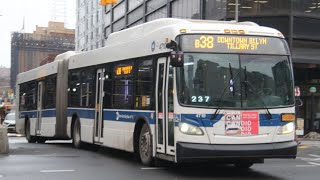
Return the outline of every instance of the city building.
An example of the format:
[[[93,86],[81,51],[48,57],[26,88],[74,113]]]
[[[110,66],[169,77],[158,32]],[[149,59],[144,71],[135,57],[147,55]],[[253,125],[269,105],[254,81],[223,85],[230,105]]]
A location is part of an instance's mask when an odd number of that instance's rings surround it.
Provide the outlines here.
[[[304,104],[296,109],[298,117],[304,119],[305,134],[312,130],[312,124],[314,123],[315,130],[320,131],[320,30],[320,0],[239,0],[239,21],[252,21],[264,26],[272,27],[281,31],[286,38],[292,53],[293,66],[295,78],[295,85],[300,87],[300,98],[303,103],[296,104]],[[95,49],[104,46],[104,40],[107,39],[109,34],[117,31],[160,18],[170,17],[196,19],[219,20],[235,20],[236,0],[118,0],[117,4],[104,7],[99,4],[100,0],[77,0],[76,50],[81,51],[85,51]],[[317,92],[309,91],[310,87],[315,88]]]
[[[0,73],[1,71],[0,78],[0,87],[5,87],[10,85],[10,68],[2,67],[0,65]]]
[[[51,21],[58,22],[62,22],[66,23],[67,15],[67,2],[64,0],[51,0],[50,9]]]
[[[13,102],[13,96],[12,89],[10,87],[10,68],[2,67],[0,65],[0,73],[1,71],[0,78],[0,104],[3,100],[5,103],[9,103]]]
[[[47,27],[41,27],[37,26],[35,31],[32,33],[27,33],[13,32],[11,42],[11,58],[10,81],[10,86],[14,89],[16,82],[16,77],[18,73],[24,72],[50,62],[54,60],[55,56],[59,54],[70,50],[74,50],[74,34],[75,34],[73,29],[66,29],[63,22],[49,22]]]

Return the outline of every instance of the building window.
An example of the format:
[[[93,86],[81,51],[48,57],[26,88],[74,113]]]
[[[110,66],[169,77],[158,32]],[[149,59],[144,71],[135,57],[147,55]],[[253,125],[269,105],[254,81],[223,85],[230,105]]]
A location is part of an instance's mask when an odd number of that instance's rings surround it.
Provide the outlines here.
[[[100,22],[99,21],[99,11],[96,11],[96,23]]]
[[[105,26],[107,26],[111,24],[111,14],[109,11],[105,16]]]
[[[185,18],[198,19],[202,18],[200,16],[200,0],[177,0],[173,2],[172,3],[172,17],[179,18]]]
[[[113,10],[113,21],[115,21],[119,19],[124,16],[125,12],[125,2],[122,2],[118,4]]]
[[[132,24],[129,25],[129,27],[133,27],[144,23],[142,19],[141,19],[137,21]]]
[[[134,22],[143,17],[143,13],[144,13],[143,9],[144,7],[142,6],[129,13],[128,18],[128,24],[130,24]]]
[[[226,16],[226,1],[228,0],[205,0],[204,3],[205,10],[204,15],[206,20],[223,20]]]
[[[144,0],[128,0],[128,11],[130,11],[134,9],[143,3]]]
[[[126,21],[125,23],[125,18],[123,18],[119,20],[113,24],[113,32],[115,32],[123,29],[124,27],[125,29],[125,25]]]
[[[156,19],[165,18],[167,17],[167,10],[166,6],[162,8],[157,10],[158,11],[155,11],[147,16],[147,21],[151,21]]]
[[[109,26],[105,28],[105,38],[108,37],[109,34],[111,34],[111,27]]]
[[[263,15],[278,15],[289,14],[290,0],[267,0],[269,1],[263,0],[254,0],[256,1],[248,0],[239,0],[239,16]],[[227,3],[227,12],[228,12],[227,16],[230,18],[234,18],[235,12],[235,0],[228,0]]]
[[[158,9],[167,3],[167,0],[149,0],[147,3],[147,13],[149,13],[155,11],[157,9]]]
[[[320,38],[320,33],[319,29],[320,25],[320,19],[311,18],[303,17],[294,17],[293,24],[293,33],[295,38],[300,39],[318,40],[319,42]],[[309,28],[306,28],[307,27]]]
[[[319,19],[320,11],[320,0],[308,0],[310,1],[302,0],[295,0],[294,2],[293,0],[294,12],[298,14],[303,14],[308,16],[312,15],[316,15]]]

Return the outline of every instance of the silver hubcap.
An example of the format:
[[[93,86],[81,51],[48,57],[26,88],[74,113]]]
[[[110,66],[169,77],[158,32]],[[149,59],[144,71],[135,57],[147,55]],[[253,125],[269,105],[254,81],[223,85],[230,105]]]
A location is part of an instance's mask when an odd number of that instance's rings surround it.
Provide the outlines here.
[[[28,122],[26,129],[26,137],[29,141],[30,137],[30,124]]]
[[[140,141],[140,145],[141,153],[146,157],[150,156],[149,155],[150,149],[150,135],[149,131],[145,131],[147,132],[144,132],[142,136]]]
[[[80,140],[79,126],[76,126],[75,130],[74,130],[75,132],[75,136],[74,136],[76,144],[79,144]]]

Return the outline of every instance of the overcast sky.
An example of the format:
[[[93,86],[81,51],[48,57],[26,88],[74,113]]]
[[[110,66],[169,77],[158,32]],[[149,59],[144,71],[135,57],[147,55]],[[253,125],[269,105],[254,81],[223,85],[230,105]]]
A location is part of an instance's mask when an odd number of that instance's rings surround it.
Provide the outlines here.
[[[21,31],[23,24],[23,19],[25,19],[25,28],[24,32],[32,33],[35,29],[36,25],[47,27],[48,21],[53,20],[51,11],[52,7],[52,1],[56,0],[0,0],[0,62],[0,66],[10,67],[11,61],[11,32],[16,31]],[[75,12],[76,0],[65,0],[67,7],[67,13],[65,23],[65,27],[71,29],[75,29],[75,21],[76,17]]]

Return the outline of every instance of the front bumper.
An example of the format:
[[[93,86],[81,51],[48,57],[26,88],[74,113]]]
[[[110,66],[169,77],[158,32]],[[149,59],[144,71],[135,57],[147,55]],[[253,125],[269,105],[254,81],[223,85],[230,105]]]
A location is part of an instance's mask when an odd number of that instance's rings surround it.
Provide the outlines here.
[[[188,162],[201,161],[220,160],[231,161],[244,159],[249,160],[253,160],[271,158],[296,158],[297,150],[297,141],[290,141],[286,142],[263,144],[239,144],[235,145],[235,144],[230,145],[212,144],[200,144],[192,143],[178,142],[176,147],[177,157],[177,162]]]
[[[3,125],[7,128],[7,132],[14,133],[16,132],[16,128],[15,125],[11,125],[7,126],[9,125]]]

